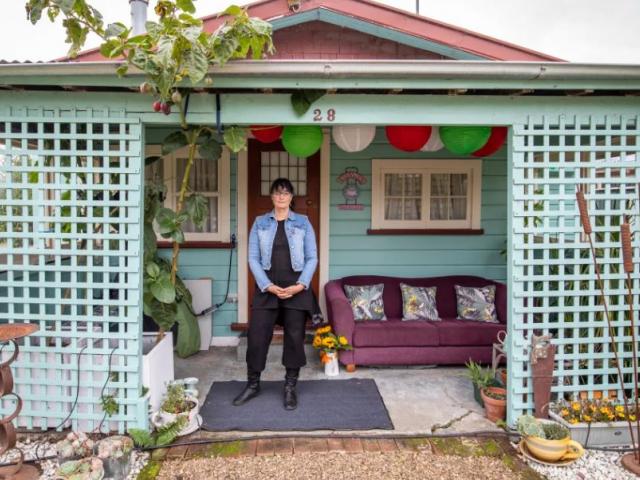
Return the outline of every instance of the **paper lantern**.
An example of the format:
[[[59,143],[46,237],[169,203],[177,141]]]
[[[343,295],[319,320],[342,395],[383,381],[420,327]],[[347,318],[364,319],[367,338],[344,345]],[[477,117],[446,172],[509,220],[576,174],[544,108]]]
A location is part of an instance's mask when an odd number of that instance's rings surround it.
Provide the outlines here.
[[[290,155],[298,157],[309,157],[318,151],[321,147],[323,140],[323,133],[321,127],[316,126],[292,125],[284,127],[282,135],[282,142],[285,149]]]
[[[283,127],[275,125],[255,125],[250,127],[250,130],[253,136],[259,141],[263,143],[272,143],[280,139],[283,131]]]
[[[347,152],[359,152],[367,148],[374,139],[376,131],[376,127],[372,125],[341,125],[332,127],[332,133],[333,139],[338,147]]]
[[[478,150],[486,144],[491,134],[491,127],[485,126],[442,126],[440,129],[440,136],[443,143],[448,150],[455,154],[462,155],[468,155]]]
[[[485,145],[478,150],[472,153],[475,157],[485,157],[493,154],[499,150],[505,142],[507,135],[508,131],[507,127],[501,126],[496,127],[492,127],[490,136]]]
[[[432,127],[431,134],[427,142],[420,150],[427,152],[435,152],[441,150],[444,146],[441,140],[439,132],[439,127]]]
[[[414,152],[420,150],[421,147],[425,145],[429,138],[432,130],[431,126],[389,126],[385,127],[385,132],[388,140],[391,145],[400,150],[408,152]]]

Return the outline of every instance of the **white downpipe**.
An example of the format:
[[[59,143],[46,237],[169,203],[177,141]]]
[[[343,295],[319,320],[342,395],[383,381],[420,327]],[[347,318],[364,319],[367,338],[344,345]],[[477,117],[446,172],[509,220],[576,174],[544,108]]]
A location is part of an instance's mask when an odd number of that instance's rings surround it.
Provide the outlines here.
[[[146,32],[147,11],[148,5],[148,0],[129,0],[131,13],[131,25],[133,29],[133,34],[138,35],[142,34]]]

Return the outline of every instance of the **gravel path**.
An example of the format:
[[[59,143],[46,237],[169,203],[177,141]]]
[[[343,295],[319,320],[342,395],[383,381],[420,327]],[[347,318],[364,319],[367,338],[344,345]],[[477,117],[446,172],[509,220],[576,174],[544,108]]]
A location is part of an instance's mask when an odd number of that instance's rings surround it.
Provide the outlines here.
[[[424,452],[400,452],[350,453],[305,453],[283,456],[279,455],[229,458],[217,457],[165,462],[158,478],[166,480],[213,479],[237,480],[241,479],[300,480],[361,480],[366,478],[414,480],[436,479],[459,480],[510,480],[519,478],[498,459],[483,457],[442,456]]]
[[[592,450],[587,450],[584,456],[576,462],[565,467],[553,467],[544,465],[525,459],[532,469],[545,476],[549,480],[636,480],[637,477],[622,467],[620,463],[620,459],[621,455],[614,452],[607,452]]]

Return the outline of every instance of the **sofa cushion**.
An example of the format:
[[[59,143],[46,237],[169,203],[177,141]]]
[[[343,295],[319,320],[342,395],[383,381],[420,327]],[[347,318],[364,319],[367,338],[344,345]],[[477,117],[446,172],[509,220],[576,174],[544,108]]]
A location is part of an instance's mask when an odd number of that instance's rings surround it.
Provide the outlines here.
[[[381,284],[356,286],[344,285],[346,295],[350,302],[355,320],[386,320],[384,308],[383,297],[384,283],[379,283]]]
[[[478,321],[482,322],[499,323],[497,318],[495,302],[495,297],[496,289],[495,285],[489,285],[482,287],[467,287],[455,285],[458,319]]]
[[[435,326],[427,321],[421,320],[411,320],[403,321],[399,318],[393,318],[385,322],[373,321],[367,321],[357,322],[354,329],[353,342],[353,347],[412,346],[438,346],[438,332]]]
[[[440,321],[432,323],[438,330],[439,345],[444,346],[478,346],[491,345],[497,341],[496,337],[499,331],[506,330],[506,325],[500,324],[466,320],[450,319],[444,319]]]
[[[404,283],[400,283],[403,302],[403,320],[439,320],[438,310],[436,304],[436,287],[415,287]]]

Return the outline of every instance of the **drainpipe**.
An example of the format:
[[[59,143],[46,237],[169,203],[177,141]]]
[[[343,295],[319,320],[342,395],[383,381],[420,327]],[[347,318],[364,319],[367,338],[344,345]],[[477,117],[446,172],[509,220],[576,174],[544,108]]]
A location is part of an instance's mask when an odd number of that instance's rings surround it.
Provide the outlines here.
[[[142,34],[146,32],[147,11],[148,5],[148,0],[129,0],[131,13],[131,25],[133,29],[133,35],[138,35]]]

